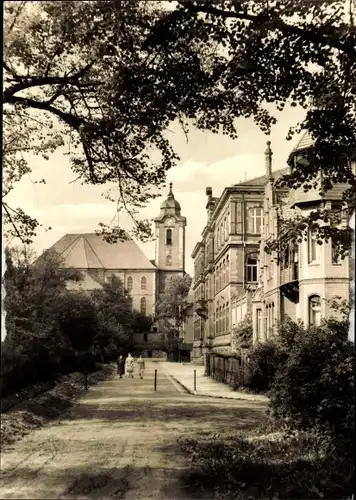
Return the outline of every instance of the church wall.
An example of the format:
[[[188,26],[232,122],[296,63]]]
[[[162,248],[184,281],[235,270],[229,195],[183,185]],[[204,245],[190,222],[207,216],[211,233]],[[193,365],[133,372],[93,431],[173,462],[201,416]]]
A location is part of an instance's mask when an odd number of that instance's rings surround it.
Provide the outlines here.
[[[124,282],[125,289],[129,290],[129,278],[132,277],[132,289],[128,291],[133,300],[133,309],[141,312],[141,299],[145,298],[146,301],[145,314],[150,315],[154,314],[156,301],[156,269],[148,270],[134,270],[113,270],[107,271],[107,274],[113,274],[120,278]]]

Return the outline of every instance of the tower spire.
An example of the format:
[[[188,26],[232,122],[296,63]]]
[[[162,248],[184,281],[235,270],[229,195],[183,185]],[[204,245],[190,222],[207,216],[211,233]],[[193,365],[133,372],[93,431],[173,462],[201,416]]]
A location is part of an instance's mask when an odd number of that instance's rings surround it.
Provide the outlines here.
[[[170,191],[169,189],[169,195],[173,195],[173,190],[172,192],[173,184],[171,181],[169,184]]]

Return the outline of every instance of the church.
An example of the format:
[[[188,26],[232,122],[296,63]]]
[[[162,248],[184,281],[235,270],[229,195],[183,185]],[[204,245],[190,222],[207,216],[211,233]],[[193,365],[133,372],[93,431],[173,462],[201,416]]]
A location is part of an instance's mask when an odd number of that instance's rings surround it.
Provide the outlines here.
[[[63,260],[62,267],[80,270],[84,278],[78,283],[67,284],[71,287],[89,291],[100,289],[110,275],[115,275],[122,281],[132,298],[133,308],[148,316],[154,316],[159,295],[163,292],[166,284],[172,278],[185,275],[185,238],[186,218],[181,215],[181,208],[174,196],[171,182],[168,195],[161,205],[159,216],[154,219],[155,225],[155,260],[149,260],[133,239],[109,244],[102,236],[94,233],[66,234],[49,249],[58,253]],[[142,348],[147,347],[155,341],[153,331],[148,334],[136,334],[135,343]],[[152,355],[151,349],[146,350],[148,356]]]

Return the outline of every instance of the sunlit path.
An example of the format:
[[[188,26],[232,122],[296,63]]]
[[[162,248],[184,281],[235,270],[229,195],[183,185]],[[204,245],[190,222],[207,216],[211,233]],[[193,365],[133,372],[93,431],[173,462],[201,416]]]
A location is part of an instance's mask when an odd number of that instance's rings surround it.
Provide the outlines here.
[[[180,452],[177,442],[177,437],[231,429],[251,428],[261,419],[263,409],[252,405],[247,402],[194,397],[180,392],[159,367],[158,363],[147,362],[145,376],[142,381],[136,375],[134,379],[119,379],[103,382],[91,388],[65,418],[31,434],[15,445],[12,451],[2,454],[1,498],[30,498],[34,499],[51,498],[90,499],[94,498],[172,500],[190,498],[183,487],[181,479],[185,469],[191,466]],[[154,391],[154,369],[158,369],[157,392]]]

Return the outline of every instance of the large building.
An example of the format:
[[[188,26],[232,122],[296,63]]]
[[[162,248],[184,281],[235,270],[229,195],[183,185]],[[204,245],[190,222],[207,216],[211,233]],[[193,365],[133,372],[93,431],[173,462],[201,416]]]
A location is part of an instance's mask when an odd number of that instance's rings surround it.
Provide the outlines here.
[[[336,186],[321,198],[318,188],[305,192],[301,189],[293,191],[276,187],[276,181],[298,163],[305,161],[304,152],[313,145],[306,134],[289,157],[286,168],[272,172],[272,152],[268,142],[266,153],[266,175],[226,188],[219,198],[213,197],[211,188],[206,188],[208,221],[202,233],[202,237],[193,250],[194,268],[193,290],[194,294],[194,329],[193,358],[202,359],[207,352],[228,353],[237,349],[235,341],[239,323],[249,316],[253,323],[253,342],[265,340],[275,333],[277,324],[288,317],[294,320],[301,319],[305,325],[316,324],[331,312],[327,300],[336,295],[349,299],[349,259],[339,260],[331,241],[319,245],[314,234],[308,234],[308,241],[291,244],[288,234],[283,235],[283,222],[298,215],[306,215],[316,208],[331,208],[342,213],[342,193],[346,186]],[[265,246],[270,241],[283,236],[288,243],[282,252],[265,253]],[[340,224],[348,223],[341,215]]]
[[[176,276],[183,276],[185,272],[185,238],[186,218],[181,215],[181,206],[175,198],[170,183],[170,189],[167,197],[161,205],[159,215],[155,220],[156,239],[155,260],[149,260],[133,239],[111,243],[107,242],[102,236],[95,233],[75,234],[66,234],[49,249],[56,251],[62,258],[64,268],[73,268],[81,271],[84,280],[71,285],[89,291],[101,288],[110,275],[115,275],[120,279],[131,296],[133,309],[137,310],[146,315],[154,317],[156,310],[156,304],[160,294],[169,280]],[[155,327],[153,331],[142,334],[136,334],[135,343],[138,349],[147,351],[147,355],[158,355],[153,352],[153,347],[160,339]],[[182,340],[189,343],[189,325],[185,325],[185,334]]]

